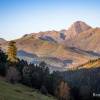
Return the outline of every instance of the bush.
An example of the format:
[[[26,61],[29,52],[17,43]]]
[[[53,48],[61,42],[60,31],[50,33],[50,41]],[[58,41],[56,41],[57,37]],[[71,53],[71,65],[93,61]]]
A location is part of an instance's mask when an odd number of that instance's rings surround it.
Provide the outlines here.
[[[24,66],[22,73],[23,80],[22,81],[25,85],[32,86],[31,79],[32,81],[31,71],[29,67],[30,66]]]
[[[48,92],[45,86],[42,86],[40,90],[42,94],[43,94],[47,95],[48,93]]]
[[[84,100],[89,100],[91,93],[91,87],[86,85],[82,86],[81,86],[79,90],[81,91],[79,91],[80,97],[81,99]]]
[[[19,81],[20,80],[20,76],[19,73],[15,67],[9,67],[9,69],[7,71],[7,76],[6,77],[8,81],[14,84],[15,83]]]

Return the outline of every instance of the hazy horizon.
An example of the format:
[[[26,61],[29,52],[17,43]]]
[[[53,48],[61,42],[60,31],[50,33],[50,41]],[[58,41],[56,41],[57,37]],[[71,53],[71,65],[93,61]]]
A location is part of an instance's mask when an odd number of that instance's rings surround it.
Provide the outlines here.
[[[99,27],[100,25],[99,19],[100,17],[99,11],[100,9],[99,5],[100,1],[96,0],[0,0],[0,38],[3,38],[7,40],[10,40],[18,38],[25,34],[29,34],[29,33],[42,31],[55,30],[67,29],[72,23],[78,20],[84,21],[85,22],[93,27]]]

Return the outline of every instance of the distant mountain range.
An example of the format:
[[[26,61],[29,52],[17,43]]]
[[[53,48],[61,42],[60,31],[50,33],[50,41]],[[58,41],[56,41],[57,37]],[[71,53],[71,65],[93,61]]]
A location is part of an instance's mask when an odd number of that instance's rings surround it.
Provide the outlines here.
[[[44,60],[47,64],[55,70],[66,70],[67,67],[78,66],[84,63],[85,63],[91,59],[96,59],[100,57],[100,28],[93,28],[85,23],[86,22],[79,21],[75,21],[68,29],[64,29],[60,31],[54,31],[56,30],[43,32],[27,34],[22,37],[22,38],[14,40],[18,49],[18,56],[22,59],[23,59],[27,60],[31,62]],[[4,39],[0,39],[0,43],[2,48],[6,50],[9,41],[2,40]]]

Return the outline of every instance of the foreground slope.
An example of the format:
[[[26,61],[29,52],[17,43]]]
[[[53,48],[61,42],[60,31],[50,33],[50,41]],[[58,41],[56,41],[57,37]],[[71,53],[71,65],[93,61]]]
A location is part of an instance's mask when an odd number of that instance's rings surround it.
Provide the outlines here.
[[[37,91],[32,89],[20,84],[13,85],[4,81],[3,82],[0,78],[0,100],[56,100],[54,98],[49,96],[50,97],[46,96],[43,95]]]

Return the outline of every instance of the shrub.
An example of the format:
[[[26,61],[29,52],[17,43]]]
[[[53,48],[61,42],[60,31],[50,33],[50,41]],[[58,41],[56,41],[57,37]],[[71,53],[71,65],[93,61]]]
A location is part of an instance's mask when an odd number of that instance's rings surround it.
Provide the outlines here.
[[[19,81],[20,80],[20,76],[19,73],[15,67],[9,67],[9,69],[7,71],[7,80],[12,83],[14,84],[15,83]]]
[[[41,93],[47,95],[48,93],[48,92],[45,86],[41,86],[41,90],[40,88]]]

